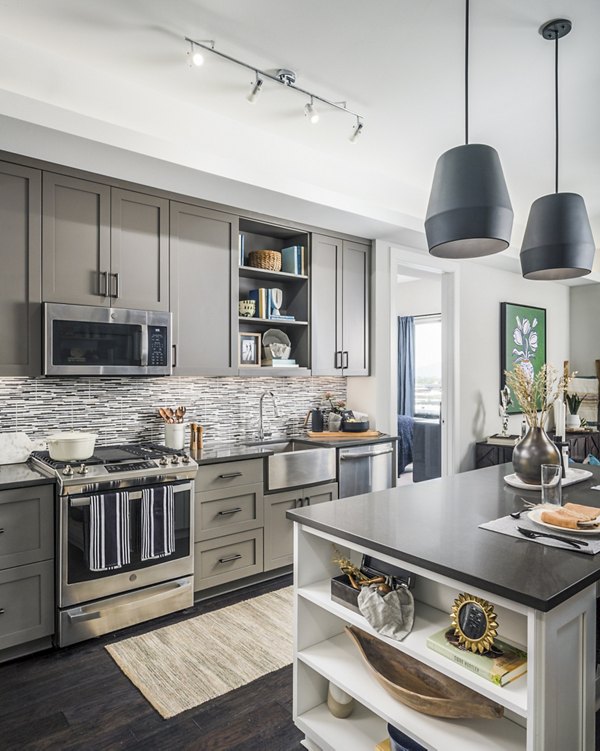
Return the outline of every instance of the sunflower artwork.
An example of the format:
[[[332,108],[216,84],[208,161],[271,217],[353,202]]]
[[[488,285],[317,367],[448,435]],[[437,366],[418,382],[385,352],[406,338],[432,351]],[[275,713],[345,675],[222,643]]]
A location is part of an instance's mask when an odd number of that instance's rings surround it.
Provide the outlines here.
[[[501,389],[506,384],[504,370],[513,371],[518,366],[532,380],[546,362],[546,309],[509,303],[501,303]],[[507,410],[510,414],[522,413],[522,407],[515,398]]]

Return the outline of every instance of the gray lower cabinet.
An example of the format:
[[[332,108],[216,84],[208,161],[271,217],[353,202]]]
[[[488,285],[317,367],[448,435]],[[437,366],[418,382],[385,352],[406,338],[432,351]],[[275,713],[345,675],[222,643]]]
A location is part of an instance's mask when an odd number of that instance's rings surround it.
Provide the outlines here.
[[[54,630],[54,487],[49,485],[0,491],[0,662],[50,645],[50,638]]]
[[[237,255],[238,237],[238,218],[232,215],[171,201],[170,230],[170,294],[173,317],[173,375],[232,375],[237,373],[237,342],[233,341],[237,319]]]
[[[263,529],[256,529],[251,531],[223,536],[201,542],[195,543],[194,585],[196,591],[209,588],[257,574],[263,571]]]
[[[2,267],[0,281],[0,376],[40,375],[41,369],[41,171],[0,161],[0,258]]]
[[[322,485],[265,495],[264,548],[264,570],[267,571],[292,564],[293,560],[293,523],[285,517],[288,510],[338,499],[338,487],[336,482]]]
[[[44,171],[43,180],[43,301],[147,310],[169,310],[169,204],[166,199]]]
[[[235,486],[230,488],[197,493],[195,507],[195,540],[200,541],[210,539],[218,536],[251,530],[263,526],[263,484]]]
[[[321,235],[312,234],[312,265],[311,269],[312,289],[312,375],[331,375],[360,376],[369,374],[369,325],[370,245]]]

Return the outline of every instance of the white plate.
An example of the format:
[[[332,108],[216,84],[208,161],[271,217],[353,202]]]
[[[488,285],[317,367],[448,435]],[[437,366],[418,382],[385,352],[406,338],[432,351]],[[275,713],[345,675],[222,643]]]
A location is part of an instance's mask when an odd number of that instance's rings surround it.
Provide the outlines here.
[[[531,510],[528,514],[528,518],[535,523],[542,526],[553,530],[556,532],[560,532],[568,534],[585,535],[600,535],[600,528],[592,529],[573,529],[550,524],[541,520],[541,515],[544,509],[539,508]]]
[[[562,487],[581,482],[593,476],[591,471],[574,468],[569,468],[566,473],[566,478],[562,478]],[[514,473],[504,477],[505,482],[509,485],[518,488],[528,490],[541,490],[541,485],[529,484],[521,481]]]

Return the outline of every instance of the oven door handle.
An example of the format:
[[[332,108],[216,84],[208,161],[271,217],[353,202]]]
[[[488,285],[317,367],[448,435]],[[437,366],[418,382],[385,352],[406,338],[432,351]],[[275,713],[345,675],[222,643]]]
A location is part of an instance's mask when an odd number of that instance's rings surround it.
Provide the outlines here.
[[[84,497],[74,497],[70,498],[70,505],[72,508],[85,507],[90,505],[90,496]],[[181,483],[173,485],[175,493],[191,490],[192,486],[188,481],[187,483]],[[140,500],[142,497],[142,491],[129,491],[125,488],[120,490],[119,492],[129,492],[129,500]],[[103,491],[99,491],[96,495],[102,495]],[[106,492],[112,492],[109,488]]]

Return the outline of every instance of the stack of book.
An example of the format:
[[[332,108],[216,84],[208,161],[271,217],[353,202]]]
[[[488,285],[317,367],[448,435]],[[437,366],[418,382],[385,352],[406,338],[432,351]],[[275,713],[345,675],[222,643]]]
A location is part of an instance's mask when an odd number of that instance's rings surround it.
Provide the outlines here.
[[[274,306],[272,297],[272,289],[268,288],[257,288],[249,291],[248,298],[256,301],[256,308],[255,317],[268,320],[295,321],[295,316],[280,314]]]
[[[299,366],[294,359],[267,358],[262,360],[261,365],[265,367],[276,367],[295,368]]]
[[[305,250],[304,246],[290,246],[281,250],[282,260],[282,271],[287,273],[299,275],[305,275]]]
[[[489,444],[495,445],[514,446],[519,441],[520,437],[517,435],[509,435],[495,434],[489,437],[488,437],[486,442]]]
[[[427,638],[427,644],[429,648],[459,664],[479,676],[494,683],[499,686],[504,686],[523,675],[527,672],[527,653],[522,649],[495,637],[492,650],[483,654],[475,653],[458,646],[453,628],[446,627]]]

